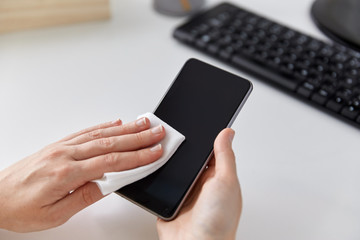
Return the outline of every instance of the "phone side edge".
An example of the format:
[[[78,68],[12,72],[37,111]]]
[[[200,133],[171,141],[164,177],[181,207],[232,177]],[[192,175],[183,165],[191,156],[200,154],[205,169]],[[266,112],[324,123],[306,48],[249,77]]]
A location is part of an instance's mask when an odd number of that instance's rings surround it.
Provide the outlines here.
[[[253,85],[249,80],[245,79],[242,79],[248,82],[249,84],[249,88],[241,103],[234,114],[229,122],[229,125],[228,123],[227,127],[231,127],[233,123],[237,117],[244,105],[248,99],[253,89]]]

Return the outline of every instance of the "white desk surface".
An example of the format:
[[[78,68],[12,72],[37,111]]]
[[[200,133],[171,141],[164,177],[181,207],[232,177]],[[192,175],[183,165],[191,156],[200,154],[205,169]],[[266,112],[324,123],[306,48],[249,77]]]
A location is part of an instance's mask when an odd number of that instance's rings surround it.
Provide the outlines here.
[[[263,83],[255,78],[180,44],[171,37],[173,29],[185,19],[162,16],[153,11],[151,1],[136,0],[122,1],[113,0],[112,5],[112,18],[108,21],[88,23],[0,35],[0,133],[0,168],[7,166],[74,131],[119,117],[126,122],[134,119],[138,114],[153,110],[187,58],[195,57],[250,79],[254,85],[254,91],[233,126],[237,133],[234,143],[239,177],[242,187],[244,202],[243,212],[239,226],[237,239],[255,240],[264,239],[291,240],[360,239],[360,173],[360,157],[358,153],[360,131],[305,104]],[[29,234],[11,233],[0,229],[0,239],[54,240],[73,239],[97,240],[102,239],[157,239],[155,217],[118,196],[112,194],[78,214],[65,224],[55,229]],[[326,39],[312,23],[308,12],[313,0],[294,1],[276,0],[238,0],[238,4],[321,39]],[[218,2],[208,0],[209,6]]]

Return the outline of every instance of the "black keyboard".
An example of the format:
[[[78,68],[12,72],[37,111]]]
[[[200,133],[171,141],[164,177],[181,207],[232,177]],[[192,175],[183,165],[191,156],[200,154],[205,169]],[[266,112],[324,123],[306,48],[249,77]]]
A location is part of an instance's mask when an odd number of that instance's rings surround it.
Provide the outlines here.
[[[207,53],[214,57],[253,74],[266,82],[271,83],[309,103],[322,109],[360,128],[360,52],[345,47],[337,44],[331,44],[320,41],[290,28],[228,3],[223,3],[195,16],[187,22],[175,29],[174,34],[175,38],[197,49]]]

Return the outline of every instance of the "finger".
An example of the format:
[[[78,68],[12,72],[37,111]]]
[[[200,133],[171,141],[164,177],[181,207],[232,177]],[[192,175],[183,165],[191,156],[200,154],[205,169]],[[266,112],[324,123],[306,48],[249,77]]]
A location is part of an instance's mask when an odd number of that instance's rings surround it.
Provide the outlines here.
[[[109,122],[103,123],[98,125],[87,128],[75,133],[71,134],[64,138],[59,141],[68,141],[79,136],[90,132],[95,130],[100,129],[111,127],[118,126],[122,124],[122,121],[119,119],[116,120],[111,122]]]
[[[56,215],[60,215],[62,219],[66,220],[70,218],[81,210],[103,198],[104,197],[98,187],[96,183],[89,182],[84,185],[80,187],[63,199],[55,203],[53,207],[54,212],[59,214],[53,214]]]
[[[235,157],[234,153],[232,149],[232,142],[235,133],[232,129],[228,128],[220,132],[215,141],[214,146],[215,166],[216,174],[220,174],[225,176],[230,175],[235,175],[236,177],[236,168]]]
[[[82,160],[106,154],[114,152],[118,152],[133,151],[143,148],[148,147],[157,143],[165,136],[165,131],[163,126],[159,125],[159,126],[138,133],[130,134],[119,136],[98,139],[75,146],[73,153],[73,158],[78,160]]]
[[[85,161],[79,161],[78,164],[81,164],[81,171],[85,176],[81,176],[88,181],[101,178],[105,172],[116,172],[123,171],[136,168],[145,165],[149,164],[159,159],[163,153],[163,149],[160,143],[153,147],[130,152],[117,152],[111,153],[93,158]]]
[[[75,137],[67,142],[69,144],[73,145],[77,144],[81,144],[87,142],[97,139],[123,135],[127,134],[136,133],[147,129],[150,127],[150,123],[149,119],[145,118],[141,118],[137,120],[126,124],[106,127],[107,128],[99,128],[88,131],[82,134]]]

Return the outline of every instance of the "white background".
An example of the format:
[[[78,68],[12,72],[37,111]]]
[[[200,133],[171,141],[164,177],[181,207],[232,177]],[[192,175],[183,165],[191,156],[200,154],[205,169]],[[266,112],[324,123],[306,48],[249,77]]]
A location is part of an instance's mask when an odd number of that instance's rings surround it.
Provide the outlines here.
[[[244,206],[238,232],[237,239],[255,240],[264,239],[291,240],[360,239],[359,145],[360,131],[305,104],[267,85],[253,77],[182,45],[171,37],[172,30],[185,19],[164,16],[154,12],[151,1],[137,0],[120,1],[112,0],[112,16],[111,20],[0,35],[0,169],[13,163],[72,132],[103,122],[120,118],[125,122],[135,119],[138,114],[153,110],[186,60],[195,57],[250,79],[254,85],[254,90],[233,126],[237,134],[233,144],[237,157],[237,166],[244,199]],[[0,230],[0,240],[26,239],[30,240],[55,239],[157,239],[155,217],[118,196],[112,194],[78,214],[65,224],[55,229],[29,234],[19,234]],[[326,39],[312,23],[309,13],[312,0],[293,1],[277,0],[241,0],[232,2],[321,39]],[[206,5],[210,6],[220,1],[208,0]]]

